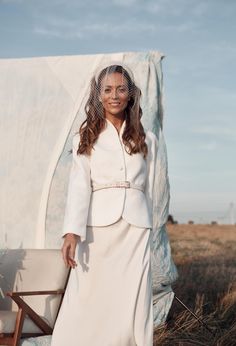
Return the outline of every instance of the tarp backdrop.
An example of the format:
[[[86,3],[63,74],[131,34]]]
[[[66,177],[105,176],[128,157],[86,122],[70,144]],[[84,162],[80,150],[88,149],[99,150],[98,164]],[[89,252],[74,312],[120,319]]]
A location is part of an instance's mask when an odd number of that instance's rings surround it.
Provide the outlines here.
[[[145,128],[152,129],[157,132],[162,116],[161,102],[162,78],[161,61],[164,55],[156,51],[146,53],[132,52],[105,54],[49,57],[14,59],[0,59],[0,136],[1,140],[0,153],[1,167],[0,214],[1,220],[0,241],[1,247],[16,248],[20,247],[29,248],[59,247],[61,243],[60,235],[64,214],[65,201],[71,157],[68,152],[71,148],[71,140],[74,133],[85,118],[84,107],[91,77],[98,65],[105,60],[120,60],[129,65],[133,71],[136,82],[142,91],[141,106],[143,110],[143,116],[142,121]]]
[[[85,117],[84,107],[87,99],[90,79],[99,64],[111,60],[120,60],[127,64],[132,69],[136,83],[142,91],[141,104],[143,112],[142,122],[145,129],[150,129],[157,134],[163,121],[163,89],[162,60],[164,55],[156,50],[147,52],[125,52],[109,54],[44,57],[0,60],[0,136],[1,140],[0,153],[1,164],[0,169],[1,184],[0,195],[0,249],[13,248],[60,248],[62,243],[61,236],[71,159],[69,152],[72,146],[72,136],[78,129]],[[162,320],[168,311],[173,299],[173,292],[164,293],[165,298],[157,302],[155,313],[155,324]],[[153,268],[153,283],[155,284],[155,268]]]

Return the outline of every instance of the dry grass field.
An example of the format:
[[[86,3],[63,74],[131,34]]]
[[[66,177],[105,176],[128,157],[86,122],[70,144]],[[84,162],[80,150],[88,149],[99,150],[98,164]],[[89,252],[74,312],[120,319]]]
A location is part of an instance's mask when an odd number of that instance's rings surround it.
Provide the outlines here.
[[[173,257],[178,268],[179,274],[179,279],[173,286],[173,290],[178,297],[208,325],[212,332],[212,334],[204,327],[174,299],[167,325],[154,331],[154,346],[188,346],[192,345],[199,346],[236,346],[236,226],[224,225],[199,225],[177,224],[175,225],[168,225],[168,232],[171,244]]]

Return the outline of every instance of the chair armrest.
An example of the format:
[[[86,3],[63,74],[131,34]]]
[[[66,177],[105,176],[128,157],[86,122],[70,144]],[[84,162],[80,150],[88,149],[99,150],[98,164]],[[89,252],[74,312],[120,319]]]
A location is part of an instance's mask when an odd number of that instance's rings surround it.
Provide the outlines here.
[[[13,291],[6,292],[6,295],[13,298],[14,297],[23,296],[40,295],[54,295],[63,294],[65,293],[65,289],[59,289],[57,290],[50,290],[40,291],[36,291],[16,292],[11,292]]]

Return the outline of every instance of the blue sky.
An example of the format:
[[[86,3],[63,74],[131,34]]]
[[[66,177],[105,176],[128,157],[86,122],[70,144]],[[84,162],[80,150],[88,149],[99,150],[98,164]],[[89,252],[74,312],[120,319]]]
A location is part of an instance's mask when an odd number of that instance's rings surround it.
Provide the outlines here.
[[[0,0],[0,58],[26,57],[60,55],[108,53],[112,52],[157,50],[165,54],[163,62],[165,105],[164,130],[168,152],[171,193],[170,211],[179,221],[189,218],[199,221],[204,219],[205,215],[211,218],[226,215],[230,202],[236,203],[236,162],[235,158],[236,145],[236,2],[232,0],[145,0],[102,0],[98,1],[54,0],[49,1],[21,0]]]

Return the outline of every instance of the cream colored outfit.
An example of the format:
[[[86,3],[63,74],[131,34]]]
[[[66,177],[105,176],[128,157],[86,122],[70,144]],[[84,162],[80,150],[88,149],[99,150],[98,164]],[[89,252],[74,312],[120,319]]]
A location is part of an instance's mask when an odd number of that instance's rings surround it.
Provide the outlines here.
[[[153,158],[157,143],[156,136],[149,130],[146,134],[146,142],[148,146],[148,156],[146,161],[140,153],[129,155],[125,150],[122,140],[122,134],[126,123],[124,120],[119,134],[113,124],[108,119],[106,129],[101,132],[90,157],[83,155],[76,156],[76,150],[78,146],[79,136],[75,135],[73,139],[73,158],[69,182],[63,231],[63,235],[67,233],[74,233],[82,236],[77,246],[76,257],[79,266],[72,270],[63,302],[54,330],[52,338],[52,346],[153,346],[153,312],[151,262],[150,252],[152,237],[152,192],[154,177]]]
[[[81,155],[77,156],[76,151],[79,141],[79,134],[75,135],[73,139],[73,159],[69,183],[66,207],[63,230],[63,235],[69,232],[80,235],[83,241],[86,237],[86,226],[106,226],[115,222],[122,216],[128,222],[139,227],[152,227],[152,210],[151,206],[152,192],[152,187],[154,175],[154,168],[150,162],[155,154],[157,143],[157,138],[151,131],[147,131],[146,136],[146,140],[149,150],[147,163],[143,158],[141,153],[130,155],[126,152],[122,140],[122,136],[126,122],[124,121],[120,130],[119,134],[113,124],[107,119],[107,127],[99,136],[91,156]],[[129,181],[130,183],[144,188],[144,194],[141,190],[134,188],[105,188],[92,192],[92,185],[110,184],[116,182],[124,182]]]

